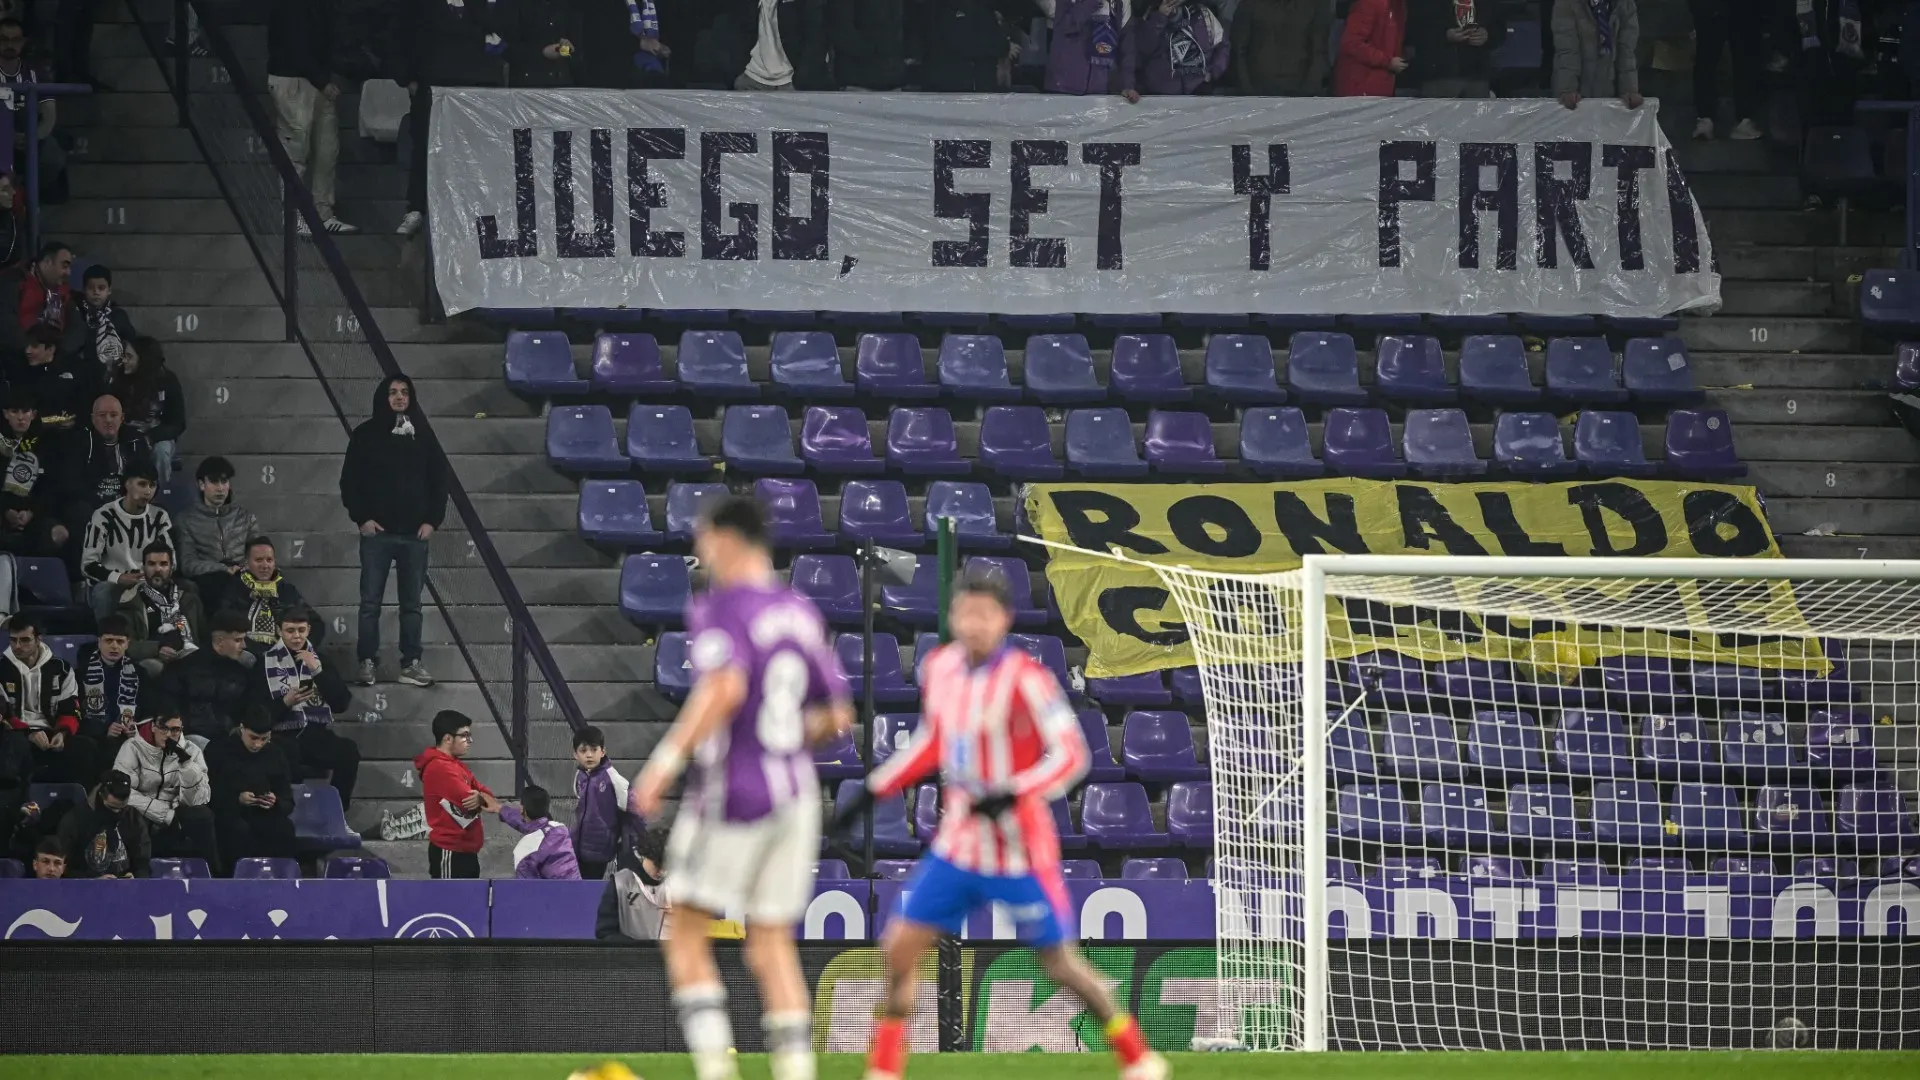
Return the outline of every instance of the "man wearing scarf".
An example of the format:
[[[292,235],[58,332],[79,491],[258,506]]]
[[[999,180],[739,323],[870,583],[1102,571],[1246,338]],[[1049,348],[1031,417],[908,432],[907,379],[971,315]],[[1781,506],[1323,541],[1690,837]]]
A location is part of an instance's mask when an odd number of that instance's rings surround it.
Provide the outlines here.
[[[1115,92],[1112,77],[1120,58],[1122,37],[1128,24],[1130,9],[1129,0],[1036,0],[1043,14],[1049,17],[1052,27],[1044,85],[1046,92],[1082,95],[1102,95]]]
[[[399,681],[414,686],[430,686],[434,681],[423,665],[421,594],[428,564],[428,540],[445,519],[447,493],[445,457],[416,420],[423,420],[409,379],[403,374],[385,379],[375,391],[370,418],[353,430],[340,475],[341,501],[358,530],[361,570],[357,643],[359,684],[374,685],[380,645],[380,613],[389,572],[397,567],[401,672]]]
[[[1552,90],[1565,108],[1575,109],[1583,99],[1619,98],[1629,109],[1638,109],[1643,101],[1640,91],[1637,58],[1640,31],[1637,0],[1554,0],[1552,30],[1555,46]]]
[[[1800,96],[1802,123],[1806,126],[1847,126],[1853,123],[1854,105],[1868,88],[1867,74],[1871,61],[1864,44],[1877,38],[1872,6],[1857,0],[1794,0],[1794,20],[1799,39],[1796,85]],[[1920,36],[1920,27],[1914,27],[1911,14],[1905,31],[1909,39]]]
[[[56,556],[62,552],[71,534],[54,513],[53,482],[47,479],[51,441],[38,422],[35,396],[25,388],[9,390],[0,418],[0,484],[0,550],[19,556]]]
[[[142,552],[142,576],[122,592],[119,613],[127,618],[132,636],[129,654],[150,675],[158,677],[167,666],[189,657],[199,647],[205,622],[201,600],[191,583],[174,579],[172,548],[163,541],[152,542]]]
[[[227,579],[215,604],[216,610],[237,612],[246,619],[248,647],[261,653],[280,641],[279,622],[281,614],[294,609],[308,607],[299,591],[278,568],[275,547],[267,536],[255,536],[247,542],[245,564],[240,572]],[[324,641],[325,623],[317,620],[312,627],[311,638],[316,647]]]
[[[95,741],[102,770],[116,757],[123,742],[134,733],[139,719],[154,712],[154,703],[146,693],[142,671],[126,654],[131,642],[131,632],[126,619],[115,613],[98,620],[98,638],[80,647],[74,668],[79,690],[80,733]]]
[[[1160,0],[1157,6],[1127,29],[1122,38],[1121,69],[1122,92],[1130,102],[1137,102],[1142,95],[1192,95],[1225,74],[1231,52],[1223,25],[1210,9],[1194,0]]]
[[[275,741],[284,745],[298,775],[303,778],[326,778],[339,793],[343,807],[350,806],[360,759],[357,743],[336,733],[331,726],[337,713],[351,707],[351,693],[343,678],[323,664],[308,637],[316,616],[304,608],[291,608],[279,616],[279,640],[262,654],[256,690],[262,695],[273,724]]]
[[[135,331],[128,314],[113,302],[111,269],[94,263],[84,270],[82,300],[75,317],[67,326],[61,351],[74,357],[102,383],[111,379],[121,360],[125,344],[133,339]]]

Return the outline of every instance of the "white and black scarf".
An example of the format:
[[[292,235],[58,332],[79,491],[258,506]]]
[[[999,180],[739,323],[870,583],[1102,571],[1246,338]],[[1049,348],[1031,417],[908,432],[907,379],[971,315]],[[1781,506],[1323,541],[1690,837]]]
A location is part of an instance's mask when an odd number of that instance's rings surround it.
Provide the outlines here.
[[[263,653],[264,673],[270,695],[281,700],[296,689],[301,681],[312,676],[301,662],[282,641]],[[276,724],[276,730],[297,730],[309,724],[329,724],[334,717],[330,707],[321,700],[295,708],[288,718]]]
[[[98,308],[84,306],[84,315],[93,333],[97,358],[104,368],[112,369],[118,365],[124,354],[124,346],[113,317],[115,309],[110,299]]]
[[[157,639],[169,631],[177,631],[185,641],[192,639],[181,609],[181,591],[178,583],[170,582],[165,591],[155,589],[143,576],[137,588],[149,612],[148,640]]]
[[[107,667],[103,657],[96,648],[81,675],[82,707],[87,719],[92,722],[105,725],[118,721],[132,723],[137,719],[139,703],[140,677],[138,667],[124,657],[117,665],[116,696],[113,715],[109,715],[106,699]]]
[[[41,438],[37,432],[30,431],[26,435],[15,436],[11,434],[0,436],[0,457],[6,460],[4,478],[0,483],[6,494],[22,498],[30,496],[45,468],[36,452]]]

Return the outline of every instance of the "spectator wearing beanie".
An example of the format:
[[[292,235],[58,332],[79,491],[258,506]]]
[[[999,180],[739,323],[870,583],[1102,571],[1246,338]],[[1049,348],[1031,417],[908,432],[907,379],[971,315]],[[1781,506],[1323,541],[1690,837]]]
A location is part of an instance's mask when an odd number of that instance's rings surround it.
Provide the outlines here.
[[[245,620],[229,611],[215,614],[210,629],[211,645],[167,666],[157,686],[157,697],[163,708],[179,713],[186,723],[188,733],[213,742],[224,737],[260,702],[255,671],[257,659],[245,649]]]
[[[84,533],[96,510],[123,497],[125,475],[136,469],[157,487],[158,479],[151,444],[138,432],[125,426],[123,409],[118,398],[102,394],[92,401],[88,426],[69,437],[59,449],[59,494],[63,505],[62,520],[74,533]],[[42,398],[42,422],[47,424],[46,403]]]
[[[4,702],[6,726],[26,734],[33,751],[36,777],[84,784],[92,779],[98,748],[80,732],[80,709],[73,672],[42,640],[43,626],[32,612],[17,612],[6,620],[10,647],[0,655],[0,702]]]
[[[233,466],[225,457],[211,456],[203,460],[195,471],[198,499],[173,522],[179,548],[181,573],[195,583],[207,605],[220,606],[231,579],[239,575],[246,565],[248,544],[261,531],[255,514],[232,501]]]
[[[315,617],[305,608],[290,608],[279,615],[279,640],[260,656],[254,696],[263,702],[274,725],[275,741],[285,746],[298,776],[308,779],[325,778],[339,793],[343,807],[350,807],[360,759],[357,744],[333,731],[333,720],[351,706],[351,693],[342,677],[324,665],[309,640]],[[248,628],[230,611],[221,616],[239,635]]]
[[[1081,95],[1102,95],[1115,92],[1115,70],[1120,63],[1122,37],[1129,21],[1129,0],[1037,0],[1040,10],[1051,19],[1052,29],[1044,83],[1046,92]]]
[[[157,856],[201,858],[212,868],[220,865],[215,836],[207,764],[198,745],[186,739],[185,723],[177,713],[164,710],[157,718],[139,724],[135,735],[124,742],[114,761],[114,769],[128,776],[131,790],[129,804],[146,818],[152,853]]]
[[[438,713],[431,724],[435,745],[423,750],[413,762],[420,777],[425,816],[429,826],[428,853],[430,876],[437,879],[477,879],[480,875],[478,854],[485,842],[481,813],[498,811],[500,804],[488,788],[480,783],[463,760],[472,747],[472,721],[462,714],[449,710]]]
[[[70,810],[60,822],[57,835],[66,853],[67,878],[131,878],[148,876],[151,850],[145,816],[129,805],[132,793],[129,777],[118,771],[111,771],[90,792],[87,804]]]
[[[1404,48],[1407,21],[1405,0],[1354,0],[1342,32],[1334,68],[1333,84],[1335,96],[1395,96],[1396,76],[1407,69]]]
[[[56,481],[49,477],[58,467],[55,459],[58,440],[39,424],[35,399],[30,390],[9,390],[0,413],[0,468],[5,470],[0,482],[0,550],[18,556],[55,556],[64,554],[72,534],[57,516]]]
[[[220,851],[229,864],[246,857],[289,858],[298,856],[295,830],[291,819],[294,802],[293,775],[288,757],[273,746],[272,721],[262,709],[250,709],[234,732],[208,743],[205,753],[212,791],[211,803]]]
[[[110,613],[126,601],[129,591],[137,586],[145,570],[145,553],[155,544],[171,549],[173,535],[171,519],[165,509],[152,502],[157,485],[151,461],[130,462],[121,482],[122,497],[99,507],[88,519],[81,555],[81,572],[92,585],[91,605],[97,619]]]
[[[112,301],[112,272],[107,266],[92,264],[83,272],[83,288],[76,316],[66,324],[62,352],[75,358],[81,366],[95,373],[100,381],[110,380],[117,369],[124,346],[135,338],[135,332],[129,315]]]
[[[521,808],[499,804],[498,815],[502,823],[523,835],[513,851],[515,877],[521,879],[579,881],[582,876],[574,854],[573,843],[566,826],[549,819],[550,795],[543,787],[527,786],[521,794]]]
[[[122,403],[126,426],[150,443],[159,480],[163,485],[171,479],[178,440],[186,429],[185,399],[178,378],[166,365],[163,349],[159,341],[151,337],[142,336],[134,339],[124,348],[108,387],[110,393]]]
[[[1328,45],[1331,35],[1331,7],[1323,0],[1242,0],[1234,12],[1229,35],[1231,58],[1228,71],[1241,94],[1294,97],[1317,96],[1326,93],[1329,69]]]
[[[50,324],[38,324],[27,332],[24,351],[18,360],[10,364],[6,373],[9,387],[35,396],[42,425],[67,431],[74,426],[82,410],[88,407],[98,394],[101,386],[98,370],[60,352],[61,331]]]
[[[247,621],[248,648],[260,653],[280,642],[280,618],[286,611],[309,608],[298,589],[278,568],[276,550],[270,538],[256,535],[247,541],[245,566],[237,573],[225,578],[216,609],[240,613]],[[325,621],[315,616],[308,638],[316,647],[324,641]]]

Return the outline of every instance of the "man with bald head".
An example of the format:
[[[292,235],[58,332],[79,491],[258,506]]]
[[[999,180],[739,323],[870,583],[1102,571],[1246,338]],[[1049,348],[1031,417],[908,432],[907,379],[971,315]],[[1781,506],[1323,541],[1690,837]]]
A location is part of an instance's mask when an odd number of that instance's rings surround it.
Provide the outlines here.
[[[134,462],[153,462],[152,446],[143,433],[126,425],[122,403],[112,394],[101,394],[92,401],[88,425],[72,433],[60,460],[65,473],[59,486],[62,493],[62,520],[75,537],[83,534],[95,511],[123,496],[123,479]]]

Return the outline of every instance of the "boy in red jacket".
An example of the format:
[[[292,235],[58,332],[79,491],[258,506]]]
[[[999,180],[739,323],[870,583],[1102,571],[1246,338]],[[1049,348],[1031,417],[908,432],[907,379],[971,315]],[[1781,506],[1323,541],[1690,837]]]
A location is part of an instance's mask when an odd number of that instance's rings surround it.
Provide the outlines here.
[[[480,783],[462,760],[470,751],[472,743],[472,720],[455,711],[440,711],[431,723],[436,745],[423,751],[413,762],[421,777],[425,816],[429,826],[429,873],[435,879],[477,879],[480,875],[478,854],[485,840],[480,818],[483,812],[497,812],[501,805],[488,788]]]

